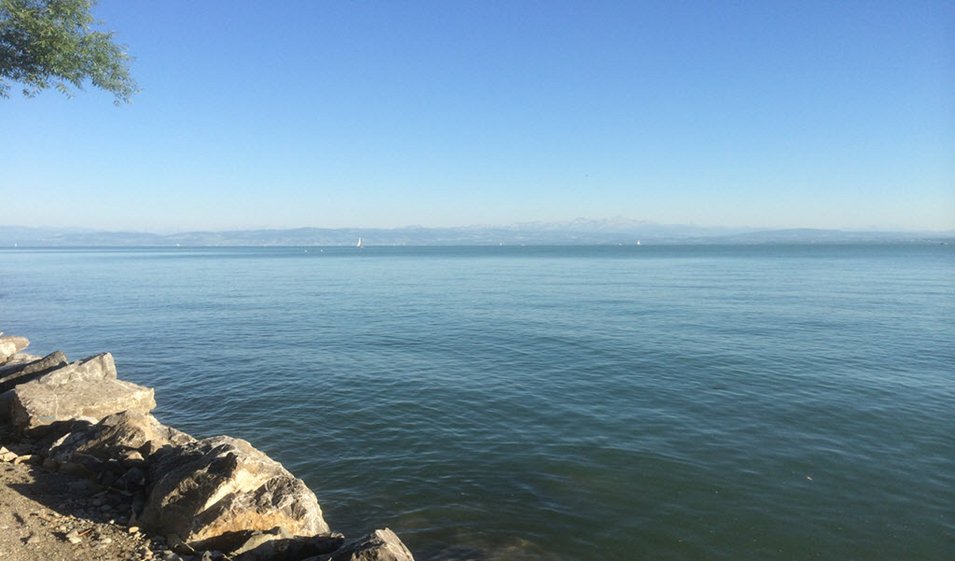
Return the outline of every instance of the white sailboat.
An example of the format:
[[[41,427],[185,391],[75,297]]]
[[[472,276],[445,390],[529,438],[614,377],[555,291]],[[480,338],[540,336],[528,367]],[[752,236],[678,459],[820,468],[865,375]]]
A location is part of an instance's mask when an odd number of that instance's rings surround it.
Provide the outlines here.
[[[356,247],[360,249],[364,247],[363,241],[361,237],[359,237],[357,242]]]

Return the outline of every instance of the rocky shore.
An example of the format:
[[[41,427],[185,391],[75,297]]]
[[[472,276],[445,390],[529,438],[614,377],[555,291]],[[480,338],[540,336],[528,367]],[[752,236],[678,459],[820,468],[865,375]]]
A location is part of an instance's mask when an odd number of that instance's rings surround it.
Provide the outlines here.
[[[30,342],[25,338],[0,335],[0,558],[14,561],[66,559],[196,561],[414,561],[410,552],[390,529],[379,529],[352,541],[330,529],[313,492],[280,464],[242,439],[223,436],[199,439],[160,423],[151,413],[155,406],[154,390],[119,379],[112,356],[108,352],[71,363],[61,351],[41,357],[24,352]]]

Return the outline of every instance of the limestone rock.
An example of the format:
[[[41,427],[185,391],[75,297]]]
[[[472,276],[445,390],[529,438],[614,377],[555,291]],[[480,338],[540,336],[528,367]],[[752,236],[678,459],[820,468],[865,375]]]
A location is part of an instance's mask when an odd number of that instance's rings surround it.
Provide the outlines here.
[[[393,531],[386,528],[375,530],[372,534],[346,544],[332,554],[309,558],[303,561],[414,561],[412,554]]]
[[[40,359],[42,357],[24,352],[17,352],[11,356],[5,361],[0,364],[0,372],[10,371],[21,368],[25,365]]]
[[[292,536],[312,536],[329,531],[315,496],[301,480],[295,478],[281,465],[243,440],[221,436],[161,450],[153,456],[149,471],[150,489],[141,519],[143,524],[158,534],[176,534],[189,544],[202,549],[220,549],[217,543],[243,531],[268,530],[279,526]]]
[[[67,462],[76,454],[90,455],[104,461],[112,458],[122,459],[139,457],[146,458],[164,446],[179,446],[196,441],[187,434],[162,424],[149,413],[134,411],[122,411],[105,417],[96,424],[75,430],[63,436],[49,447],[49,457],[60,462]]]
[[[116,368],[112,357],[108,352],[85,359],[50,370],[44,370],[40,376],[26,383],[17,382],[17,386],[22,387],[32,384],[42,383],[47,387],[65,395],[74,389],[60,387],[73,382],[112,380],[116,380]],[[12,419],[16,401],[14,393],[15,389],[0,393],[0,422],[5,422]],[[70,417],[56,416],[36,425],[41,426],[46,426],[58,421],[64,421]],[[100,387],[101,391],[111,389],[108,384]],[[33,430],[36,426],[20,427],[24,430]],[[118,411],[115,409],[106,413],[107,414]]]
[[[31,381],[40,377],[67,364],[67,358],[62,352],[57,351],[42,358],[28,362],[7,364],[0,368],[0,393],[10,390],[17,385]]]
[[[280,559],[284,561],[296,561],[306,558],[331,553],[340,548],[345,538],[340,534],[325,534],[311,537],[299,536],[290,537],[280,528],[275,528],[267,532],[250,532],[242,544],[231,549],[230,557],[237,561],[272,561]]]
[[[101,353],[50,371],[39,377],[36,381],[51,385],[62,385],[74,382],[96,381],[116,379],[117,375],[114,361],[111,353]]]
[[[25,348],[29,345],[29,341],[26,337],[10,336],[0,336],[0,364],[4,363],[11,357]]]
[[[111,355],[105,353],[52,371],[31,382],[19,385],[11,391],[10,406],[10,417],[15,427],[24,432],[39,433],[42,428],[56,423],[80,420],[95,423],[109,415],[123,411],[145,414],[155,408],[154,390],[125,381],[117,380],[115,368]]]

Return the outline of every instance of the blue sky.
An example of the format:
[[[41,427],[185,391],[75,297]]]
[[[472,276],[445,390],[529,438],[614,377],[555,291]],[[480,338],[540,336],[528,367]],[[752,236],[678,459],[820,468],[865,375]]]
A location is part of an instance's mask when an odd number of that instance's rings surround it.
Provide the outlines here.
[[[768,227],[955,229],[955,2],[565,2],[549,1],[335,2],[301,1],[274,2],[102,0],[94,12],[136,58],[131,69],[142,90],[130,105],[114,108],[110,95],[89,88],[69,100],[53,90],[27,100],[16,94],[0,102],[0,224],[160,231],[301,226],[336,227],[448,226],[622,216],[664,223]]]

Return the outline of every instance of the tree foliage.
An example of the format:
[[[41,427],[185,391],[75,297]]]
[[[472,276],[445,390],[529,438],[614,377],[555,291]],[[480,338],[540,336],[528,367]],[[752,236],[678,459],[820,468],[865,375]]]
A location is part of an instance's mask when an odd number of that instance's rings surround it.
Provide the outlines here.
[[[20,83],[24,96],[31,97],[52,86],[69,97],[72,93],[71,86],[81,91],[87,81],[97,87],[114,94],[116,103],[127,102],[138,90],[128,71],[127,63],[130,59],[122,46],[115,43],[111,32],[97,30],[92,27],[99,23],[91,16],[91,9],[96,0],[0,0],[0,97],[9,97],[10,82]]]

